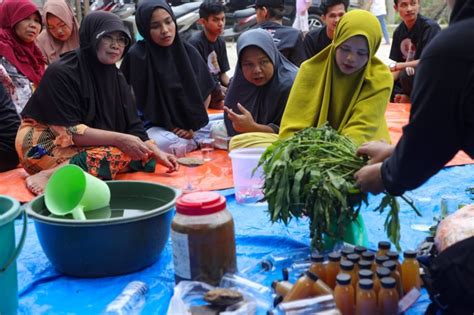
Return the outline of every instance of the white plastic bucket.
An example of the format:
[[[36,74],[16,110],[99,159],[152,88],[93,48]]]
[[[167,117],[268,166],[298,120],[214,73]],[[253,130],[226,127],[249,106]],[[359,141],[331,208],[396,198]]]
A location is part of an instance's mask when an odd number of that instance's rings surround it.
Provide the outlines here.
[[[231,151],[229,155],[232,161],[233,177],[236,201],[240,203],[255,203],[262,199],[264,196],[262,188],[264,182],[262,168],[260,167],[254,171],[258,164],[259,160],[266,148],[244,148],[242,149],[238,149]]]

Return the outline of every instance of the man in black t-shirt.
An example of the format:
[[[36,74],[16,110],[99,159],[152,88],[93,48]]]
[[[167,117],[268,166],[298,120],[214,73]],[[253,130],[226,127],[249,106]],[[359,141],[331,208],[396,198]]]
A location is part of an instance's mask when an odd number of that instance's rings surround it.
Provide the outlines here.
[[[17,113],[15,107],[2,83],[0,81],[0,172],[2,172],[13,169],[18,165],[19,161],[17,153],[15,149],[15,140],[18,129],[20,125],[20,118]]]
[[[309,59],[317,54],[329,45],[332,41],[335,29],[342,16],[346,13],[348,6],[348,0],[329,0],[322,2],[320,7],[323,13],[322,17],[325,26],[311,31],[307,34],[304,40],[305,55],[305,59]]]
[[[204,30],[195,34],[189,39],[189,43],[196,48],[208,66],[209,71],[213,77],[216,83],[216,87],[211,94],[210,108],[223,109],[223,102],[227,87],[229,83],[229,78],[226,73],[230,69],[224,40],[219,36],[223,31],[225,23],[225,19],[224,6],[216,0],[206,0],[201,4],[199,12],[200,16],[199,22],[203,25]]]
[[[390,70],[393,72],[395,83],[393,94],[393,100],[396,102],[409,102],[409,98],[411,93],[416,66],[418,65],[421,54],[427,45],[441,30],[439,25],[434,21],[419,14],[419,0],[394,0],[394,8],[399,14],[403,22],[398,26],[393,35],[393,39],[389,58],[394,61],[390,66]]]
[[[297,66],[300,66],[301,62],[305,60],[303,41],[303,36],[300,31],[292,27],[282,25],[282,21],[284,13],[284,0],[255,0],[257,22],[259,27],[268,31],[272,36],[276,46],[281,53],[290,61]]]

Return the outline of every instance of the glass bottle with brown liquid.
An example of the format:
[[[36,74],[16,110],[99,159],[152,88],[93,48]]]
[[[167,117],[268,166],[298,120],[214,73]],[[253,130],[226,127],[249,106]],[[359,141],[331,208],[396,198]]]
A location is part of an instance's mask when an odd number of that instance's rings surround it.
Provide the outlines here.
[[[359,288],[356,299],[356,315],[377,315],[377,300],[376,295],[373,289],[373,281],[368,279],[363,279],[359,281]]]
[[[385,277],[381,279],[381,289],[378,295],[378,304],[379,314],[384,315],[398,315],[398,308],[399,296],[396,287],[396,280],[390,277]]]
[[[324,260],[324,256],[317,254],[312,254],[310,260],[311,258],[311,264],[309,268],[309,271],[313,272],[315,274],[319,277],[319,279],[326,283],[327,279],[326,274],[326,269],[324,265],[323,266]]]
[[[404,251],[404,260],[402,264],[402,279],[403,291],[405,295],[407,293],[414,287],[420,290],[421,284],[419,269],[419,264],[416,258],[416,252],[411,250]]]
[[[391,246],[390,242],[386,241],[380,241],[378,244],[378,250],[376,254],[376,256],[382,256],[386,255],[387,252],[390,251]]]
[[[401,277],[396,268],[396,263],[393,261],[387,261],[383,263],[383,265],[384,267],[390,270],[390,277],[394,278],[396,282],[396,286],[397,292],[400,297],[403,297],[403,289]]]
[[[351,277],[351,282],[354,288],[354,290],[356,289],[358,278],[354,271],[354,264],[348,260],[345,260],[340,262],[340,273],[345,273],[350,275]]]
[[[389,277],[390,275],[390,271],[388,268],[382,267],[377,267],[376,272],[376,277],[374,277],[374,291],[378,294],[380,290],[381,286],[380,280],[385,277]]]
[[[331,252],[333,253],[328,254],[328,262],[325,266],[326,270],[326,284],[332,289],[334,289],[336,285],[336,278],[340,271],[340,266],[339,266],[341,258],[340,254],[336,252]]]
[[[341,273],[337,275],[336,280],[337,284],[334,291],[334,296],[336,305],[340,312],[344,315],[354,315],[355,299],[354,289],[351,283],[351,279],[350,275]]]

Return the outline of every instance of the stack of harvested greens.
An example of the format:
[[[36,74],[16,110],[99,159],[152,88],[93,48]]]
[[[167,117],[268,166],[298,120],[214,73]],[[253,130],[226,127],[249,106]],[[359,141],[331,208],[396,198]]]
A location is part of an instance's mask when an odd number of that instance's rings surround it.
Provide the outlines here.
[[[328,125],[318,128],[310,128],[300,131],[292,138],[282,141],[278,141],[268,148],[260,159],[259,165],[263,165],[263,170],[265,178],[264,191],[272,222],[281,221],[287,224],[292,217],[299,218],[305,215],[309,217],[312,246],[318,249],[323,249],[323,234],[336,239],[342,239],[346,227],[348,223],[355,220],[363,203],[367,204],[367,194],[360,192],[355,185],[354,173],[367,163],[364,159],[356,156],[356,146],[350,139],[339,134]],[[400,228],[398,215],[400,206],[394,197],[386,195],[376,210],[382,213],[385,207],[389,206],[390,210],[385,221],[385,229],[390,240],[399,248]]]

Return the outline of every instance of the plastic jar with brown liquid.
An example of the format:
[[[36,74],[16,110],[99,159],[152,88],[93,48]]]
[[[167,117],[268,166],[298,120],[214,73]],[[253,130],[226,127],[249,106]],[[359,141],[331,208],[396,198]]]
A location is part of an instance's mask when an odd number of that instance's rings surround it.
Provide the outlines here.
[[[233,273],[237,272],[236,257],[236,250],[233,218],[226,208],[226,201],[224,197],[215,192],[196,192],[183,195],[178,198],[176,205],[176,213],[171,226],[171,235],[175,276],[176,283],[182,280],[190,280],[206,282],[212,285],[218,285],[223,275],[227,272]]]

